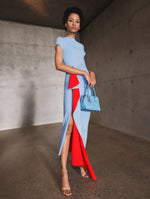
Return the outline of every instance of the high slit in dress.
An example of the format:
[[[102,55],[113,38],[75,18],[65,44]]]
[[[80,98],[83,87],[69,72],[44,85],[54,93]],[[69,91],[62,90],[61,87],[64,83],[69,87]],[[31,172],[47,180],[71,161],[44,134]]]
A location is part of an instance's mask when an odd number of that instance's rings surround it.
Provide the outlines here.
[[[88,157],[86,151],[86,147],[88,132],[88,126],[91,112],[89,111],[82,111],[80,107],[80,96],[85,94],[85,90],[88,84],[88,83],[84,76],[82,75],[66,73],[65,77],[64,86],[64,106],[62,130],[61,138],[60,142],[60,146],[58,155],[60,156],[61,155],[62,147],[64,142],[71,113],[73,110],[73,129],[70,141],[69,152],[71,152],[72,153],[71,158],[71,164],[74,166],[82,166],[86,168],[91,176],[92,180],[96,180],[96,177],[94,172],[88,159]],[[89,71],[87,69],[84,58],[85,54],[86,54],[84,48],[83,44],[82,44],[74,39],[74,38],[66,36],[67,37],[62,37],[58,36],[56,40],[56,45],[59,44],[63,51],[63,63],[72,67],[86,71],[89,75]],[[90,93],[88,94],[91,94],[91,90],[90,88]]]

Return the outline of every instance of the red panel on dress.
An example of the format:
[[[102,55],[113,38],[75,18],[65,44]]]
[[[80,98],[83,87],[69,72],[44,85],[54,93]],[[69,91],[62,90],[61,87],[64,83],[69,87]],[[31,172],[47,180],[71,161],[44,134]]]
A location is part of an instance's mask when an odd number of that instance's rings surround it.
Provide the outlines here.
[[[74,120],[73,121],[73,130],[70,142],[69,151],[70,152],[72,152],[71,161],[72,165],[77,166],[82,166],[86,168],[90,174],[92,179],[95,180],[96,180],[96,177],[94,172],[92,168],[88,159],[88,158],[84,145],[82,138],[79,132],[78,131],[77,127]],[[74,88],[76,89],[72,89],[73,99],[73,112],[75,111],[77,104],[80,99],[80,93],[79,88]],[[69,88],[72,88],[79,84],[79,81],[76,74],[70,74]]]

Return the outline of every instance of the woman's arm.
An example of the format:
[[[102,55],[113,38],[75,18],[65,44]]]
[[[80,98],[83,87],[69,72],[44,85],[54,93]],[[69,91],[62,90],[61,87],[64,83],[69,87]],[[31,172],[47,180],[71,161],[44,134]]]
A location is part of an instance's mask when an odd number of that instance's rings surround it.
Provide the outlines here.
[[[84,76],[88,82],[88,87],[90,83],[91,83],[89,75],[86,71],[74,68],[63,63],[63,52],[62,48],[58,45],[56,45],[55,50],[55,62],[56,70],[58,70],[68,73],[83,75],[84,75]]]

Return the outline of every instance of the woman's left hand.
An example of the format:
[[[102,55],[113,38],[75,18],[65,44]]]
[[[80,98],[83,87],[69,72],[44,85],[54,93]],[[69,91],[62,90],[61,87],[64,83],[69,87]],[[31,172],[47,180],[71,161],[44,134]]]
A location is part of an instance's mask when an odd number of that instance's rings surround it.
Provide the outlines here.
[[[96,79],[95,74],[93,71],[90,71],[89,78],[90,76],[90,82],[91,82],[89,86],[89,88],[93,87],[96,83]]]

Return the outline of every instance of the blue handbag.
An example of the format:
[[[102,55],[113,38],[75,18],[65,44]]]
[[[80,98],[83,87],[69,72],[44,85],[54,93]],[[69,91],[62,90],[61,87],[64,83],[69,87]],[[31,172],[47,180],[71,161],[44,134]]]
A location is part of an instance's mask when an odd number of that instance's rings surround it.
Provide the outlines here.
[[[94,86],[90,88],[88,86],[86,89],[85,95],[82,95],[80,98],[80,100],[81,110],[88,111],[101,111],[101,108],[99,103],[99,99],[96,95],[96,93],[94,87]],[[94,92],[94,95],[89,95],[89,91],[91,88],[93,92],[92,93]],[[88,93],[87,95],[87,91],[88,89]]]

